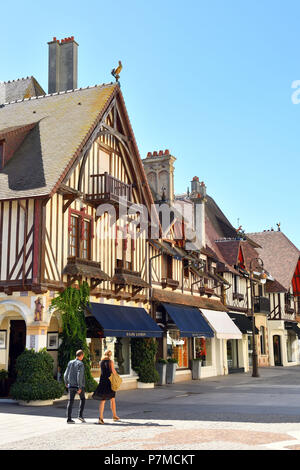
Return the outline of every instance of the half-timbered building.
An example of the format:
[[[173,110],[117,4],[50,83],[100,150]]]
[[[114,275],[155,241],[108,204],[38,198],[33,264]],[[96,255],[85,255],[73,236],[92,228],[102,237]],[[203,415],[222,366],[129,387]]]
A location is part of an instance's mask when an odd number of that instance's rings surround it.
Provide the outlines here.
[[[176,380],[192,378],[191,368],[194,360],[201,361],[201,378],[229,373],[226,358],[226,339],[231,338],[242,338],[241,332],[229,317],[223,302],[222,294],[226,280],[216,272],[218,260],[214,252],[207,247],[205,223],[206,189],[204,183],[200,183],[198,178],[194,178],[188,195],[174,196],[174,163],[176,159],[167,151],[149,152],[143,162],[159,215],[170,210],[169,225],[165,223],[166,229],[170,229],[160,243],[155,240],[150,242],[151,292],[152,309],[157,321],[164,330],[164,336],[160,344],[160,353],[162,357],[174,357],[178,362]]]
[[[109,347],[115,354],[116,363],[124,377],[128,387],[136,387],[136,376],[131,369],[130,354],[130,336],[161,336],[161,330],[148,314],[149,310],[148,258],[147,231],[140,222],[142,211],[151,214],[152,197],[146,178],[119,84],[114,83],[80,89],[76,89],[76,76],[70,85],[71,89],[60,90],[63,79],[57,70],[58,90],[47,95],[26,97],[16,91],[14,101],[2,104],[0,111],[0,305],[0,368],[8,369],[13,377],[16,357],[24,347],[38,349],[45,346],[57,362],[58,334],[61,329],[61,320],[59,312],[50,313],[49,307],[53,297],[67,286],[75,285],[80,281],[87,281],[91,287],[91,306],[87,321],[93,373],[99,377],[99,361],[105,348]],[[49,43],[50,59],[49,64],[53,63],[53,54],[63,54],[63,47],[78,47],[72,37],[60,42],[55,39]],[[54,75],[49,69],[49,87]]]
[[[267,281],[266,288],[267,294],[269,298],[270,310],[268,316],[268,345],[270,353],[270,365],[274,366],[290,366],[299,364],[300,360],[299,351],[299,346],[300,330],[298,325],[300,320],[300,313],[298,300],[300,295],[299,270],[299,257],[300,253],[298,249],[286,236],[279,228],[277,231],[269,230],[262,232],[248,234],[249,238],[255,241],[261,247],[257,249],[264,261],[265,268],[273,275],[273,280]]]

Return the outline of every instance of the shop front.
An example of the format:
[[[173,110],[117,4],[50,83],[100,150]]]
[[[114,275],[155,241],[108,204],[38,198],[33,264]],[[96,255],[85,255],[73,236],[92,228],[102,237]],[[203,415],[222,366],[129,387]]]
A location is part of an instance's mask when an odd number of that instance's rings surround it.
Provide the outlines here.
[[[292,363],[299,362],[299,345],[298,341],[300,337],[300,329],[297,324],[296,322],[289,321],[285,321],[286,338],[287,360],[288,363]]]
[[[191,379],[191,372],[192,360],[198,358],[203,362],[203,366],[206,366],[206,358],[208,353],[211,362],[209,347],[205,348],[205,342],[210,340],[214,335],[213,331],[200,313],[198,308],[175,304],[164,303],[160,303],[157,308],[156,313],[156,321],[164,327],[164,334],[165,348],[162,344],[161,352],[161,356],[167,359],[171,358],[177,360],[177,368],[175,382]]]
[[[239,340],[230,340],[227,342],[228,360],[229,373],[236,372],[247,372],[252,365],[253,342],[252,325],[252,319],[248,317],[244,314],[233,312],[227,312],[231,319],[242,333],[242,339],[243,357],[245,358],[245,362],[242,371],[239,365],[240,364],[239,349]],[[255,326],[255,334],[258,335],[259,334],[259,330]]]
[[[243,343],[243,335],[239,328],[225,311],[215,311],[201,308],[200,311],[214,332],[214,341],[212,345],[212,352],[213,363],[215,370],[215,375],[225,375],[234,371],[239,372],[244,372],[248,360],[246,350]]]
[[[298,327],[296,322],[279,320],[271,320],[268,322],[269,330],[269,339],[270,343],[269,347],[270,355],[270,362],[271,366],[291,366],[299,364],[299,343],[298,339],[300,336],[300,330]]]
[[[90,351],[92,369],[92,373],[96,380],[100,378],[100,362],[106,350],[112,351],[116,369],[123,378],[122,389],[133,389],[137,388],[137,375],[133,370],[131,366],[131,338],[145,338],[149,337],[162,338],[162,330],[149,315],[144,308],[133,307],[100,303],[91,303],[90,309],[86,316],[87,332],[87,339]]]

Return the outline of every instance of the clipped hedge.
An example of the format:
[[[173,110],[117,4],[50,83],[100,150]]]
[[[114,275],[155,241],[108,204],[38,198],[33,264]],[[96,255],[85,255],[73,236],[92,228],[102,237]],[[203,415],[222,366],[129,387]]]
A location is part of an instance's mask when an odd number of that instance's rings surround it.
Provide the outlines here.
[[[152,338],[131,338],[131,345],[132,367],[138,374],[139,376],[139,381],[145,383],[155,383],[159,381],[159,375],[156,369],[155,364],[155,359],[157,351],[157,342]]]
[[[52,357],[47,353],[46,348],[37,352],[30,350],[25,350],[17,359],[16,363],[17,377],[16,382],[10,387],[10,393],[13,399],[26,401],[39,400],[49,400],[59,398],[63,395],[65,389],[64,385],[56,381],[53,377],[53,366],[54,362]]]

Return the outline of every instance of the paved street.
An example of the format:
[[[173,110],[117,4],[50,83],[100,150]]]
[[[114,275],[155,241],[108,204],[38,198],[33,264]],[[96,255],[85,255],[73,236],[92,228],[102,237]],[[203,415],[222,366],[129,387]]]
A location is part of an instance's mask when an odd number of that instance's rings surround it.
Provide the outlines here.
[[[290,450],[300,450],[300,367],[284,368],[275,368],[260,369],[260,378],[252,378],[250,374],[235,374],[225,377],[218,377],[155,388],[151,390],[124,391],[117,394],[118,413],[121,419],[118,423],[113,423],[108,403],[105,414],[105,425],[96,425],[98,404],[92,400],[87,400],[86,413],[87,424],[67,425],[65,418],[65,402],[61,402],[51,407],[24,407],[14,404],[0,403],[0,449],[56,449],[139,450],[199,450],[203,449],[254,450]],[[76,417],[77,402],[74,411]]]

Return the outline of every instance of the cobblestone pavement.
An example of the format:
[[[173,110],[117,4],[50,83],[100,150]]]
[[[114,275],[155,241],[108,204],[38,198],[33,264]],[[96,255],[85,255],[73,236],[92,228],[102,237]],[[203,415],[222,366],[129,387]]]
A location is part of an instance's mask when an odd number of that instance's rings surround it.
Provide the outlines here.
[[[260,369],[260,378],[252,378],[250,374],[237,374],[170,385],[149,390],[122,391],[117,394],[118,413],[122,421],[116,423],[112,421],[108,402],[105,413],[105,425],[96,425],[98,414],[98,403],[92,400],[87,401],[85,416],[88,423],[83,424],[76,420],[76,425],[67,425],[65,417],[66,402],[59,402],[49,407],[25,407],[14,404],[0,403],[0,450],[31,449],[48,450],[56,449],[127,450],[281,450],[300,450],[300,367],[289,368],[268,368]],[[74,418],[77,411],[77,401],[74,407]]]

